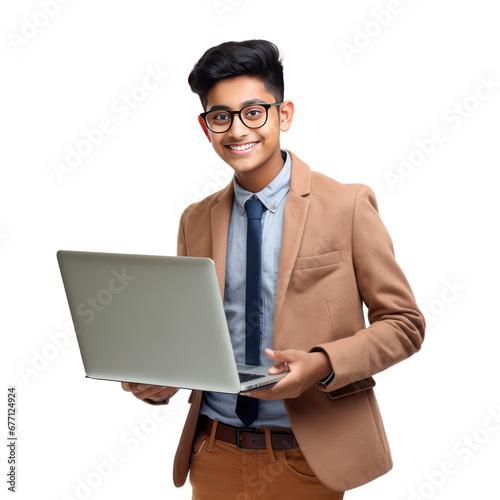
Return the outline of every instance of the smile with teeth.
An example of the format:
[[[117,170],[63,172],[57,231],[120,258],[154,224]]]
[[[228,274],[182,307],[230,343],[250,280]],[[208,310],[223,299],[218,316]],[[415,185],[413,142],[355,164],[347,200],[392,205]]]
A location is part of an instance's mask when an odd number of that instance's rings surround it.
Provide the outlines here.
[[[257,145],[258,142],[250,142],[252,143],[248,143],[241,145],[228,145],[227,147],[232,150],[237,151],[244,151],[248,149],[250,149]]]

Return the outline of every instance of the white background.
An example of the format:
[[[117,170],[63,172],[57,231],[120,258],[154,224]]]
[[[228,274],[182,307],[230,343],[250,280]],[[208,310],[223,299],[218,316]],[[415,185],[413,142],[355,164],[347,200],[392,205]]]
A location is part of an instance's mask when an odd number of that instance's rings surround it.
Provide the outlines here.
[[[117,383],[86,380],[56,260],[57,249],[175,255],[178,220],[183,207],[227,185],[233,172],[212,150],[196,121],[202,106],[187,84],[189,71],[206,49],[223,41],[265,37],[277,44],[284,56],[286,98],[294,101],[297,112],[291,129],[280,142],[316,170],[343,182],[362,182],[374,188],[382,217],[393,238],[397,258],[409,280],[429,325],[420,353],[376,376],[377,394],[395,464],[392,472],[346,494],[346,499],[438,499],[497,498],[500,455],[500,399],[498,395],[498,327],[495,320],[498,297],[498,192],[500,87],[498,5],[494,0],[310,1],[221,0],[218,7],[212,0],[171,1],[77,0],[62,2],[42,1],[1,2],[1,103],[0,260],[3,406],[5,414],[7,385],[18,387],[18,499],[83,499],[82,482],[92,482],[87,498],[191,498],[189,480],[181,490],[172,485],[172,463],[187,411],[187,391],[183,391],[161,412],[125,393]],[[113,127],[74,167],[58,175],[54,165],[65,163],[69,148],[84,147],[85,131],[96,129],[105,118]],[[144,91],[139,88],[149,69],[162,74],[155,89]],[[416,141],[429,142],[439,127],[445,139],[419,154]],[[111,472],[97,476],[95,465],[111,458],[121,457]],[[133,107],[119,104],[124,94],[136,96]],[[397,171],[402,159],[412,157],[415,166]],[[1,459],[6,473],[8,449],[4,446]],[[454,472],[440,475],[446,461]],[[388,171],[399,181],[395,186],[388,181]],[[141,438],[132,438],[135,428],[141,429]],[[8,489],[4,474],[1,489]]]

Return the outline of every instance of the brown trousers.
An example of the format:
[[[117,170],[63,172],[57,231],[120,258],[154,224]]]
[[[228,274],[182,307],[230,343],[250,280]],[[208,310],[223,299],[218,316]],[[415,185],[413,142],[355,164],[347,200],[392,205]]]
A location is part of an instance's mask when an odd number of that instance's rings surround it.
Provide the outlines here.
[[[307,464],[300,448],[274,450],[270,444],[270,429],[265,430],[267,435],[267,449],[239,449],[234,445],[215,438],[218,420],[215,420],[210,437],[198,429],[193,444],[189,477],[193,492],[192,500],[262,500],[283,498],[301,500],[308,498],[319,500],[342,500],[345,492],[336,492],[329,489],[318,480]]]

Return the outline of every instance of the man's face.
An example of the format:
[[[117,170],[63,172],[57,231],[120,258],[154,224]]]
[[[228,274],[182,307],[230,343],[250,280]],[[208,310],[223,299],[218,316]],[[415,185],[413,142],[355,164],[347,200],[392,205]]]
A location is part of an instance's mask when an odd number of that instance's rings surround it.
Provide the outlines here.
[[[281,154],[279,142],[280,130],[288,130],[289,126],[285,116],[285,121],[279,114],[278,106],[274,106],[268,109],[268,119],[264,126],[257,129],[250,129],[243,124],[238,115],[234,116],[232,126],[227,132],[219,133],[214,133],[206,129],[205,123],[200,118],[200,123],[217,154],[237,172],[245,173],[256,169],[266,164],[271,158]],[[244,76],[231,77],[221,80],[209,91],[206,112],[214,108],[237,111],[247,105],[249,101],[265,103],[270,104],[276,102],[276,98],[266,90],[264,83],[258,78],[244,75]],[[247,150],[235,150],[230,147],[240,147],[244,145],[250,145]]]

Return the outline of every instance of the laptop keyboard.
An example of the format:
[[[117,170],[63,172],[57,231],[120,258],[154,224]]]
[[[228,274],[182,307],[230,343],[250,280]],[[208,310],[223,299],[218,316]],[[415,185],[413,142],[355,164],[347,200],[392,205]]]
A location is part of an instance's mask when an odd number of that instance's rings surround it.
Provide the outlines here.
[[[246,373],[238,373],[240,380],[240,382],[246,382],[252,380],[253,380],[264,377],[265,375],[256,374]]]

